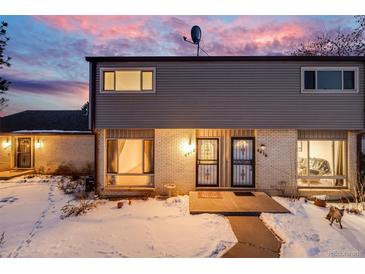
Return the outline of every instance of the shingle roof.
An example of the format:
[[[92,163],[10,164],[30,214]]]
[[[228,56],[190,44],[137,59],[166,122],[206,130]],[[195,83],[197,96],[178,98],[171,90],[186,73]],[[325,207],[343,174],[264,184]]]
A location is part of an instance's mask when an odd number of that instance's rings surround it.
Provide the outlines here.
[[[0,118],[0,132],[26,131],[28,130],[35,131],[89,131],[88,126],[88,116],[83,114],[82,110],[28,110],[21,112],[17,113]]]

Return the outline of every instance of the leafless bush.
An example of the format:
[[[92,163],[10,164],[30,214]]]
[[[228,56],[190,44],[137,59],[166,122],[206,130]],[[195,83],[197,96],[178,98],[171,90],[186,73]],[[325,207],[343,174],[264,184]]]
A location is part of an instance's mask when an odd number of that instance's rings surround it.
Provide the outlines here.
[[[2,248],[4,246],[5,242],[5,232],[1,232],[3,233],[0,235],[0,248]]]
[[[78,204],[68,204],[61,208],[62,215],[61,213],[61,219],[63,219],[72,216],[77,216],[86,214],[89,211],[99,206],[100,205],[105,203],[105,201],[97,200],[80,200]]]
[[[358,180],[355,184],[355,182],[349,182],[350,187],[350,191],[344,193],[343,197],[342,198],[346,200],[347,203],[346,210],[349,214],[350,213],[360,214],[365,211],[365,182],[361,175],[359,173],[358,175]],[[348,197],[350,194],[350,198]],[[345,207],[344,204],[343,207]]]
[[[61,163],[54,172],[55,176],[56,175],[73,176],[80,175],[80,173],[75,167],[72,163]]]
[[[72,194],[85,191],[84,190],[84,179],[85,178],[72,176],[71,178],[69,177],[63,177],[58,181],[58,185],[59,189],[63,191],[66,194]]]
[[[81,170],[81,174],[87,176],[93,175],[94,171],[94,167],[93,167],[92,163],[88,162]]]

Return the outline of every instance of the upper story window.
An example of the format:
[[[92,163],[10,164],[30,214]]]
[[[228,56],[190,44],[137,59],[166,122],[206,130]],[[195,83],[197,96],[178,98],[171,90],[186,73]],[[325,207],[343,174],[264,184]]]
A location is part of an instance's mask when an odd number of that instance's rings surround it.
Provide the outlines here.
[[[358,67],[303,67],[301,73],[301,88],[302,92],[307,93],[319,93],[317,92],[329,93],[333,92],[338,93],[354,93],[358,92]]]
[[[101,69],[102,81],[101,85],[102,91],[107,92],[155,92],[155,68],[124,68],[122,69]]]

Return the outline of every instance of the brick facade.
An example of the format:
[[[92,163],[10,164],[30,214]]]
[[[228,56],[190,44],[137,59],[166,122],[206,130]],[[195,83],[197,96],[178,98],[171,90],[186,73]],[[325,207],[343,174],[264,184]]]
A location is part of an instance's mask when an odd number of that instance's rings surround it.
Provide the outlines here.
[[[297,157],[296,153],[297,149],[297,131],[290,129],[258,129],[256,132],[256,145],[258,149],[262,143],[266,147],[265,151],[267,158],[256,150],[256,187],[258,190],[262,190],[272,194],[279,194],[281,189],[285,188],[286,192],[292,190],[296,185],[296,162]]]
[[[105,183],[105,175],[106,169],[105,171],[104,153],[105,130],[103,129],[97,129],[95,133],[95,140],[97,157],[96,158],[96,180],[97,184],[96,189],[99,194],[103,191],[104,191]]]
[[[357,165],[357,133],[355,132],[349,131],[348,134],[348,184],[350,189],[355,185],[353,184],[357,183],[358,176]]]
[[[176,190],[177,194],[186,194],[190,191],[195,189],[195,168],[196,156],[195,152],[185,156],[184,147],[188,144],[191,139],[195,144],[195,129],[155,129],[155,186],[157,192],[165,192],[163,185],[167,183],[173,183],[177,186]]]
[[[255,150],[255,188],[260,191],[264,191],[273,195],[284,194],[295,194],[296,190],[297,149],[298,131],[294,129],[256,129],[253,134],[255,138],[256,147]],[[186,156],[183,148],[191,141],[194,145],[197,134],[197,130],[193,129],[155,129],[154,134],[155,153],[154,164],[154,183],[157,194],[165,193],[164,184],[171,183],[176,184],[176,194],[186,194],[190,191],[195,190],[196,180],[196,151]],[[104,150],[105,130],[97,130],[96,134],[97,154],[97,179],[100,192],[104,192],[104,184],[105,164],[104,160],[105,154]],[[357,143],[356,132],[348,132],[348,174],[349,182],[353,182],[356,180],[357,166]],[[264,151],[267,157],[258,151],[261,145],[265,145],[266,149]],[[230,182],[221,183],[221,187],[229,187]],[[225,158],[221,158],[220,167],[224,167]],[[221,137],[222,145],[224,142],[223,138],[230,139],[230,137]],[[221,179],[227,181],[229,176],[226,178],[222,176]]]

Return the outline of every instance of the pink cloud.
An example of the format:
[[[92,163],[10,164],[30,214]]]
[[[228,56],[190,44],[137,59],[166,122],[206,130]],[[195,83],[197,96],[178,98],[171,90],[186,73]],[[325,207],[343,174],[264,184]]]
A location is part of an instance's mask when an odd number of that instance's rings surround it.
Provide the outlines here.
[[[238,16],[228,22],[217,16],[93,16],[37,16],[36,18],[46,24],[65,32],[84,34],[92,37],[95,50],[102,50],[102,54],[122,54],[126,55],[135,54],[151,55],[155,52],[163,52],[159,55],[182,55],[193,54],[193,48],[182,41],[182,35],[189,36],[190,27],[195,24],[200,25],[203,30],[202,46],[212,55],[263,55],[272,53],[279,54],[285,54],[301,42],[309,38],[316,32],[320,31],[323,24],[317,20],[308,21],[301,17],[295,17],[280,21],[278,17],[266,16]],[[124,49],[132,51],[128,54]]]
[[[115,39],[120,37],[124,38],[135,39],[146,37],[153,34],[145,22],[149,20],[149,17],[137,16],[139,17],[125,16],[36,16],[37,19],[48,25],[66,32],[81,32],[92,36],[96,39],[104,40]]]

